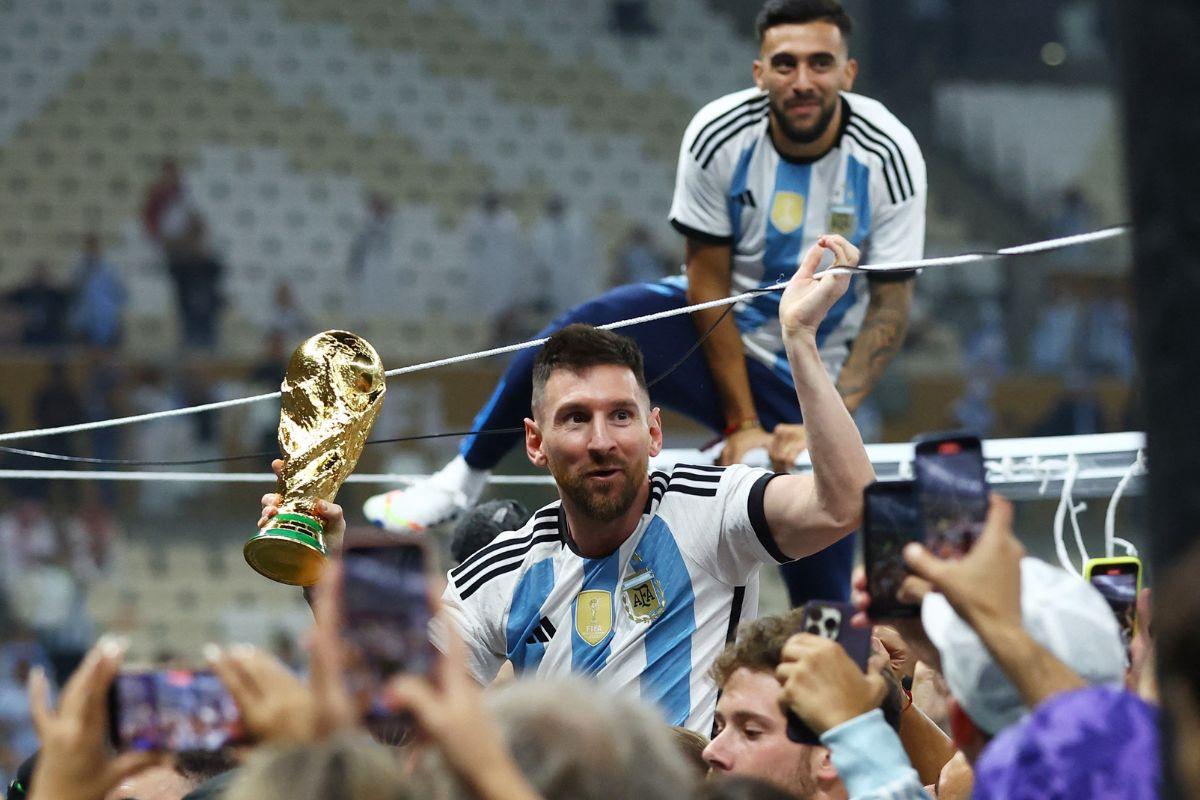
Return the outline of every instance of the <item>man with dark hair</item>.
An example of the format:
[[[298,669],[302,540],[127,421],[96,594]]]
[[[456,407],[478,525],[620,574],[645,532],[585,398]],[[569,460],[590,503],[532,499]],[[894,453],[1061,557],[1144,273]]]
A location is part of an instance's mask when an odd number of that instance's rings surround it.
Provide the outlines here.
[[[760,51],[753,65],[755,87],[716,100],[700,110],[683,136],[670,221],[686,238],[685,275],[620,287],[564,313],[542,335],[576,322],[597,325],[745,292],[784,280],[795,272],[803,255],[822,233],[839,233],[878,263],[919,259],[923,253],[926,177],[921,151],[907,129],[879,102],[851,93],[858,65],[849,55],[850,17],[832,0],[770,0],[759,17]],[[776,290],[741,304],[704,339],[702,352],[672,369],[723,312],[718,308],[628,328],[646,356],[646,373],[655,378],[671,371],[651,389],[652,401],[680,411],[727,438],[719,464],[738,464],[754,448],[767,448],[775,470],[789,469],[808,441],[776,316],[781,294]],[[903,341],[912,291],[911,273],[857,278],[816,332],[822,362],[852,413],[870,392]],[[515,434],[467,437],[457,458],[426,482],[369,499],[363,511],[375,523],[394,530],[422,529],[450,519],[475,502],[495,465],[516,442]],[[793,602],[847,596],[854,543],[846,539],[830,550],[785,570]],[[533,354],[517,355],[473,426],[477,429],[512,428],[528,407]]]
[[[813,474],[781,475],[744,466],[677,466],[669,472],[649,473],[649,458],[661,451],[663,435],[659,412],[649,401],[641,352],[633,341],[614,332],[573,324],[550,336],[531,368],[532,417],[524,420],[526,453],[533,464],[550,470],[562,499],[537,511],[522,529],[503,534],[450,572],[442,602],[466,643],[468,665],[479,682],[489,683],[506,660],[521,674],[549,675],[570,672],[592,675],[612,690],[634,691],[661,710],[668,722],[705,734],[711,727],[717,693],[708,668],[742,619],[756,616],[759,567],[813,554],[844,537],[860,519],[862,491],[874,476],[856,427],[824,369],[816,343],[817,329],[850,283],[846,275],[812,276],[825,253],[833,253],[837,265],[856,265],[859,252],[841,236],[827,236],[812,247],[782,297],[778,312],[795,386],[794,395],[810,421]]]

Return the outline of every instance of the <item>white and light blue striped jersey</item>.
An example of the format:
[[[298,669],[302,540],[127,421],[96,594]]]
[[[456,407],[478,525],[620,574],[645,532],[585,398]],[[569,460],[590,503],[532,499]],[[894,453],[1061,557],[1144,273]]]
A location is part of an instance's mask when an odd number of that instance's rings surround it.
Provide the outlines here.
[[[862,250],[863,263],[915,260],[923,256],[927,186],[925,164],[919,146],[909,130],[879,102],[850,92],[842,94],[842,123],[834,147],[822,157],[802,162],[779,154],[769,134],[767,94],[750,88],[715,100],[699,111],[686,130],[681,148],[670,220],[680,233],[698,240],[732,245],[732,289],[737,294],[790,278],[805,253],[822,233],[840,233]],[[789,384],[793,382],[782,343],[777,313],[781,292],[764,294],[737,306],[734,313],[748,354],[764,363]],[[826,369],[835,381],[864,318],[870,292],[861,274],[827,315],[818,332],[818,343]]]
[[[443,602],[467,643],[469,666],[477,679],[488,684],[507,658],[519,674],[553,675],[569,672],[594,676],[611,691],[632,691],[661,709],[668,723],[710,734],[718,691],[708,673],[715,658],[732,638],[740,621],[757,616],[759,566],[786,561],[767,528],[763,506],[764,492],[774,473],[741,465],[726,467],[681,465],[650,475],[651,493],[639,525],[618,550],[603,558],[586,558],[575,553],[558,501],[538,510],[521,530],[504,533],[449,573]]]

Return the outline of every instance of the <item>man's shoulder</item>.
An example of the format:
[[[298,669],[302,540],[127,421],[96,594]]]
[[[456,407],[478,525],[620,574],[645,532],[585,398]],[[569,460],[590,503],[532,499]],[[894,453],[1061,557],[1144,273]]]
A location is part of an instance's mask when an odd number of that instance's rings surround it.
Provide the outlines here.
[[[676,513],[694,512],[697,498],[715,498],[724,503],[739,495],[737,488],[747,478],[754,479],[762,475],[770,475],[769,471],[740,464],[725,466],[679,463],[668,468],[657,470],[651,474],[651,500],[657,504],[656,513],[672,516]]]
[[[849,124],[856,123],[864,127],[870,126],[882,133],[917,147],[916,140],[910,129],[890,110],[881,101],[859,94],[844,92],[843,96],[849,108]]]
[[[878,166],[887,181],[892,202],[901,202],[914,195],[923,194],[925,185],[925,163],[920,147],[910,129],[879,101],[858,94],[842,93],[850,113],[844,123],[844,139],[867,156],[868,163]]]
[[[685,131],[682,149],[703,168],[707,168],[717,152],[723,151],[730,142],[749,131],[766,118],[768,105],[767,94],[754,87],[725,95],[704,105],[695,115]]]
[[[491,542],[449,571],[447,578],[462,600],[466,600],[486,585],[516,583],[529,566],[543,558],[547,550],[560,550],[564,544],[559,529],[559,501],[555,501],[534,513],[523,527],[517,530],[500,533]]]

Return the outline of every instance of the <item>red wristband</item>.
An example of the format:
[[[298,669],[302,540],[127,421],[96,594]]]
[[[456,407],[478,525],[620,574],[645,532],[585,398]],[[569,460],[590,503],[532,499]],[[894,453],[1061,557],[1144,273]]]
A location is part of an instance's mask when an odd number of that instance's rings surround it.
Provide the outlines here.
[[[726,427],[723,432],[724,437],[735,433],[755,428],[761,428],[761,423],[757,417],[753,417],[742,420],[741,422],[731,424]]]

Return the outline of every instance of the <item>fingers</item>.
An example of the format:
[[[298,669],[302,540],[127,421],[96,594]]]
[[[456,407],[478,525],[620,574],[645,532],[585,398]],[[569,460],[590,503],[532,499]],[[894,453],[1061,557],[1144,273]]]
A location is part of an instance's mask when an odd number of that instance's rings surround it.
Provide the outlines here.
[[[389,683],[387,693],[395,711],[407,712],[412,715],[420,727],[428,733],[429,724],[433,710],[437,708],[439,700],[430,684],[425,680],[413,675],[401,674],[392,678]]]
[[[841,235],[833,234],[827,234],[818,238],[817,244],[833,253],[835,258],[834,266],[846,266],[850,267],[857,266],[859,258],[859,250]]]
[[[932,554],[925,546],[919,543],[913,542],[906,545],[903,550],[903,556],[906,564],[912,574],[924,579],[937,586],[945,573],[946,563]]]
[[[902,603],[917,605],[921,604],[927,594],[933,591],[933,585],[928,581],[914,575],[910,575],[905,578],[896,594],[897,599]]]
[[[792,280],[810,280],[814,277],[817,267],[819,266],[824,254],[824,250],[819,239],[806,253]]]
[[[257,524],[258,528],[262,528],[275,516],[279,513],[279,507],[282,503],[283,499],[281,495],[274,493],[263,494],[260,502],[263,508]]]
[[[133,751],[118,755],[109,763],[104,773],[105,777],[104,782],[107,788],[115,786],[126,778],[151,767],[170,762],[171,755],[162,753]]]
[[[223,650],[216,645],[210,644],[205,646],[205,656],[214,672],[226,687],[245,716],[245,709],[251,706],[262,695],[258,684],[245,661],[244,645],[234,647],[228,650]]]
[[[344,522],[344,512],[342,507],[337,504],[323,500],[318,500],[315,506],[315,510],[318,516],[326,523],[330,525],[336,524]]]
[[[119,670],[126,646],[125,641],[112,637],[105,637],[100,644],[100,657],[91,680],[87,684],[82,710],[85,724],[93,726],[107,719],[108,709],[108,691]]]
[[[271,467],[273,471],[277,477],[282,477],[282,474],[284,463],[283,459],[276,459],[271,462]]]
[[[46,732],[54,715],[48,704],[49,682],[42,666],[34,666],[30,671],[27,683],[27,689],[29,698],[30,714],[35,730],[42,741],[46,739]]]

